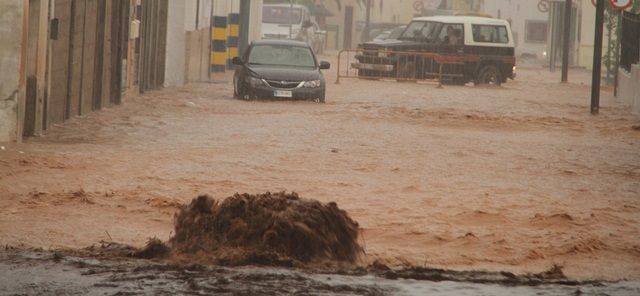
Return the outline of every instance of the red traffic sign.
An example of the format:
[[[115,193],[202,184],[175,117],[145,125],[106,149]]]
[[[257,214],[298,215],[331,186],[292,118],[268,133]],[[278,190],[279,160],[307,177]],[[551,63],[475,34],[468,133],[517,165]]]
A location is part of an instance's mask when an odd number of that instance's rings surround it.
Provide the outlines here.
[[[415,11],[421,12],[423,10],[424,6],[424,5],[423,1],[419,0],[413,3],[413,7]]]
[[[609,0],[610,5],[611,5],[616,9],[620,10],[624,10],[628,8],[633,4],[633,0]],[[592,4],[595,6],[597,6],[597,0],[591,0]]]
[[[538,3],[537,8],[539,11],[545,13],[549,11],[549,5],[550,7],[549,0],[540,0]]]
[[[628,8],[633,4],[633,0],[609,0],[610,4],[616,9],[623,10]]]

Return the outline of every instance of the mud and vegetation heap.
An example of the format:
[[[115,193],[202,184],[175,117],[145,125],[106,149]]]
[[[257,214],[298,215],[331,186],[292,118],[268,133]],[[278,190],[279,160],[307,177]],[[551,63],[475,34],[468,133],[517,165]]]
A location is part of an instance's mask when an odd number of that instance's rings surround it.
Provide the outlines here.
[[[358,242],[359,225],[334,203],[323,204],[314,200],[300,198],[296,193],[267,193],[257,195],[237,194],[220,202],[208,196],[200,196],[184,207],[175,216],[175,235],[169,240],[175,254],[210,254],[218,259],[220,263],[236,264],[255,263],[271,264],[275,261],[290,260],[304,263],[326,261],[355,262],[363,252]]]

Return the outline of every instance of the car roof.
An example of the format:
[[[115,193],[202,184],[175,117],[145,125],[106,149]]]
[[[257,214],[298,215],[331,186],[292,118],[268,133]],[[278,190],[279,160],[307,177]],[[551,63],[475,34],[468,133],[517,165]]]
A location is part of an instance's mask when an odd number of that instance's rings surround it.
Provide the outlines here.
[[[486,17],[474,16],[432,16],[430,17],[417,17],[412,20],[415,21],[430,21],[446,23],[471,23],[476,24],[499,25],[508,25],[508,22],[506,20],[490,18]]]
[[[257,40],[252,42],[252,46],[259,45],[285,45],[292,46],[305,47],[309,47],[309,46],[306,42],[294,40],[282,39],[264,39],[262,40]]]

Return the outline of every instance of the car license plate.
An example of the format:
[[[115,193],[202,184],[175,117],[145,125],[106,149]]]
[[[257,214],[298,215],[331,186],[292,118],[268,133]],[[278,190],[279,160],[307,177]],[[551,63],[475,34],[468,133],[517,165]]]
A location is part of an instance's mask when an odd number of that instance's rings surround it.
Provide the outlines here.
[[[275,90],[274,95],[276,97],[280,97],[291,98],[292,96],[292,91]]]

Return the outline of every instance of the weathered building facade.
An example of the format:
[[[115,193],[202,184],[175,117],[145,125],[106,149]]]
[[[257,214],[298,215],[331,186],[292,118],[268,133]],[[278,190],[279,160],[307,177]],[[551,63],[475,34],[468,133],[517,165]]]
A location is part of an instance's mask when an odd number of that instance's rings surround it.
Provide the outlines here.
[[[0,134],[0,142],[19,141],[26,136],[40,135],[54,124],[58,124],[76,116],[82,116],[103,108],[121,104],[127,92],[140,92],[192,82],[207,81],[213,71],[226,70],[230,60],[239,54],[239,45],[246,44],[258,36],[261,19],[261,1],[235,0],[189,0],[181,1],[159,0],[0,0]],[[223,56],[218,56],[218,45],[224,49]],[[216,19],[225,25],[216,27]],[[225,41],[217,45],[215,40]],[[244,17],[239,17],[244,8]]]
[[[548,40],[550,6],[541,6],[538,1],[524,0],[496,0],[492,1],[486,1],[482,12],[487,14],[492,17],[506,20],[510,22],[516,47],[516,57],[528,57],[540,59],[546,59]]]
[[[26,66],[26,57],[22,56],[26,49],[26,33],[22,30],[27,26],[24,22],[28,21],[28,17],[24,1],[4,1],[0,3],[0,34],[2,42],[0,42],[0,141],[4,141],[17,140],[16,136],[19,132],[17,123],[21,121],[18,117],[21,99],[19,98],[24,97],[25,87],[25,77],[24,73]]]

